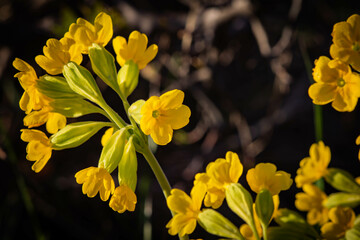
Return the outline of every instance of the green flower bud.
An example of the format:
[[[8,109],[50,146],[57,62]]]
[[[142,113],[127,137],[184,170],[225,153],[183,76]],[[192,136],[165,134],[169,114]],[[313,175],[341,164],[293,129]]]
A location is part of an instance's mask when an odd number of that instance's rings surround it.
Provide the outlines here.
[[[335,168],[330,168],[325,176],[325,180],[332,186],[336,189],[340,191],[342,191],[350,193],[356,193],[360,194],[360,186],[351,175],[351,174],[344,170]]]
[[[95,80],[90,72],[85,68],[73,62],[68,62],[64,67],[63,73],[71,89],[75,92],[87,99],[93,102],[98,104],[104,101],[99,88],[98,87]]]
[[[68,84],[65,78],[57,76],[43,75],[45,76],[40,77],[36,82],[36,86],[39,91],[43,94],[53,99],[64,98],[77,98],[80,96],[72,90]]]
[[[235,225],[222,215],[216,211],[212,209],[205,209],[205,210],[198,214],[198,221],[201,226],[208,232],[214,235],[216,235],[222,237],[233,239],[238,239],[245,240],[243,236],[241,234],[239,230]]]
[[[79,97],[78,98],[74,98],[54,99],[56,100],[50,102],[50,106],[54,109],[51,111],[59,113],[69,118],[74,118],[93,113],[98,113],[105,114],[103,110],[91,103]]]
[[[100,77],[107,85],[111,87],[114,91],[119,92],[119,87],[117,83],[117,72],[116,70],[114,57],[103,47],[95,43],[94,42],[90,48],[89,46],[89,55],[93,71],[94,71],[96,75]]]
[[[124,148],[124,151],[121,160],[118,165],[118,172],[119,184],[122,185],[126,185],[133,190],[134,192],[136,187],[137,181],[137,159],[136,154],[135,147],[133,143],[133,137],[130,137]]]
[[[262,224],[266,226],[269,224],[274,211],[274,206],[273,199],[271,193],[267,190],[265,189],[260,191],[257,195],[255,202],[255,210],[258,217],[261,223]]]
[[[252,198],[250,194],[241,184],[237,183],[231,183],[226,189],[225,194],[227,203],[230,209],[246,222],[247,224],[251,226],[254,222],[253,217],[253,202]]]
[[[138,65],[131,60],[128,60],[125,64],[119,71],[117,77],[118,84],[120,89],[120,92],[126,97],[128,97],[138,85],[139,70]]]
[[[330,194],[327,199],[325,205],[328,208],[332,208],[337,206],[348,207],[354,208],[360,204],[360,194],[352,193],[337,192],[337,193]]]
[[[90,121],[86,122],[80,122],[69,124],[56,133],[50,137],[50,141],[53,149],[58,150],[77,147],[85,142],[102,128],[106,126],[111,126],[111,123],[107,122],[97,122]]]
[[[145,102],[146,101],[141,99],[139,100],[138,100],[132,104],[131,105],[128,110],[128,112],[133,119],[134,119],[137,124],[140,124],[141,116],[142,118],[141,109]]]
[[[123,128],[114,133],[108,140],[103,148],[98,165],[98,167],[103,168],[105,168],[109,173],[113,172],[118,165],[123,155],[126,138],[126,130],[127,129]]]

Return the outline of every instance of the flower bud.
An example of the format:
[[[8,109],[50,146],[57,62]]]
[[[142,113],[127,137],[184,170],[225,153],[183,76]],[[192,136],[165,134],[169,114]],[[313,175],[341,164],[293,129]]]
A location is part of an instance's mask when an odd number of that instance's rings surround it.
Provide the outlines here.
[[[118,84],[120,89],[120,92],[126,97],[128,97],[138,85],[139,70],[138,65],[131,60],[128,60],[125,64],[119,71],[117,77]]]
[[[130,115],[135,121],[136,123],[140,124],[141,116],[142,118],[141,109],[144,104],[145,104],[145,100],[141,99],[139,100],[138,100],[132,104],[131,105],[128,110],[128,111]]]
[[[63,74],[65,77],[71,89],[75,92],[87,99],[93,102],[98,104],[104,101],[99,88],[98,87],[95,80],[90,72],[85,68],[73,62],[70,62],[64,66]]]
[[[256,213],[259,219],[262,224],[268,226],[272,217],[274,210],[274,204],[272,196],[269,190],[264,189],[258,193],[255,202],[255,207]]]
[[[95,134],[102,128],[106,126],[112,125],[108,122],[97,122],[89,121],[87,122],[80,122],[69,124],[56,133],[50,137],[50,141],[52,145],[53,149],[58,150],[70,148],[74,148],[82,144]]]
[[[208,232],[214,235],[216,235],[222,237],[233,239],[244,239],[239,230],[235,225],[222,215],[216,211],[212,209],[205,209],[205,210],[198,214],[198,221],[201,226]]]
[[[133,143],[133,137],[130,137],[124,148],[124,151],[121,160],[118,165],[118,172],[119,184],[122,185],[127,185],[133,191],[135,191],[136,186],[137,182],[137,159],[136,154],[135,147]]]
[[[336,192],[338,193],[333,193],[329,195],[325,203],[325,206],[330,209],[331,208],[338,206],[346,207],[350,207],[354,208],[360,204],[360,194],[352,193]]]
[[[123,155],[126,138],[126,130],[127,129],[123,128],[114,133],[108,140],[103,148],[98,165],[98,167],[104,168],[110,173],[115,170],[115,169],[118,165]]]
[[[355,179],[351,176],[351,174],[344,170],[335,168],[330,168],[325,176],[325,180],[333,187],[338,190],[350,193],[356,193],[360,194],[360,185],[356,183]]]
[[[67,82],[65,78],[57,76],[43,75],[45,76],[40,77],[36,82],[36,86],[39,91],[52,99],[65,98],[75,98],[79,97],[79,95],[71,89]]]
[[[100,77],[103,81],[115,91],[118,92],[119,88],[117,82],[117,72],[116,70],[114,57],[103,47],[95,43],[94,42],[90,48],[89,46],[89,55],[93,71],[94,71],[96,75]]]
[[[72,98],[56,99],[50,102],[50,106],[52,107],[52,111],[55,112],[59,113],[69,118],[74,118],[93,113],[99,113],[104,114],[104,111],[90,102],[86,101],[80,97],[76,97],[78,98]]]

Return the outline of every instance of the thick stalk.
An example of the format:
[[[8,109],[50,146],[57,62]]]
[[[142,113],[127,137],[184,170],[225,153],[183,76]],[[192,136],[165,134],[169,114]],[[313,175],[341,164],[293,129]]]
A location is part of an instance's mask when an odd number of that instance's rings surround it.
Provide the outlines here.
[[[125,127],[127,125],[125,121],[109,106],[107,105],[105,101],[102,101],[98,103],[98,104],[107,114],[110,118],[119,128]]]

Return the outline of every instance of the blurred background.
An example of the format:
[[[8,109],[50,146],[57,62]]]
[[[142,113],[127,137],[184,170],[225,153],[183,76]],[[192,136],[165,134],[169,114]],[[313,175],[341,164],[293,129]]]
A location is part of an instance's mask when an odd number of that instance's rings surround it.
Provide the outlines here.
[[[11,65],[16,56],[32,64],[39,76],[46,73],[35,63],[34,57],[40,54],[48,38],[61,38],[68,28],[80,16],[92,22],[100,10],[110,14],[114,25],[114,36],[120,35],[126,38],[134,29],[147,34],[150,44],[154,43],[159,46],[159,54],[141,73],[139,86],[129,98],[130,102],[176,88],[185,91],[185,103],[193,110],[189,125],[175,133],[173,141],[167,146],[157,148],[156,155],[172,186],[190,192],[194,175],[204,170],[209,162],[224,156],[228,150],[238,153],[246,171],[260,162],[273,162],[280,169],[291,173],[294,178],[301,159],[307,156],[309,148],[315,140],[313,122],[313,106],[307,94],[314,60],[322,55],[329,56],[329,48],[332,42],[331,33],[334,24],[360,11],[360,1],[291,0],[286,1],[234,0],[158,0],[110,1],[82,0],[78,1],[32,0],[0,0],[0,190],[0,239],[124,239],[143,239],[148,240],[177,239],[168,235],[165,225],[171,217],[160,188],[145,160],[139,155],[139,162],[137,194],[138,202],[135,212],[118,214],[97,196],[91,199],[82,194],[81,187],[75,181],[74,174],[84,168],[97,165],[101,150],[100,140],[104,129],[79,148],[53,152],[53,156],[43,170],[37,174],[31,170],[31,163],[26,160],[26,144],[19,139],[25,113],[20,110],[18,103],[23,91],[17,79],[12,76],[17,72]],[[332,161],[330,166],[344,168],[356,176],[360,175],[357,155],[359,147],[355,145],[355,139],[360,133],[360,121],[359,106],[352,113],[338,113],[328,104],[323,107],[324,141],[332,150]],[[98,81],[104,96],[111,106],[122,114],[121,103],[114,92],[103,83]],[[291,189],[280,194],[280,207],[294,208],[294,194],[300,191],[293,185]],[[224,206],[219,210],[240,227],[241,221]],[[203,232],[199,226],[192,238],[217,239]],[[92,115],[80,119],[92,120],[100,118]],[[89,61],[86,57],[82,64],[90,68]],[[113,54],[111,42],[105,47]],[[246,186],[244,173],[239,181]]]

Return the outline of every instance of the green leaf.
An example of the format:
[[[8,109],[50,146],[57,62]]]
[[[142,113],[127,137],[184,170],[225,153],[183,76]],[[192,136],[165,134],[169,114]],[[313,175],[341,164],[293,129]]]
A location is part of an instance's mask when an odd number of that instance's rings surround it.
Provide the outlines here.
[[[334,193],[329,195],[325,205],[328,208],[332,208],[337,206],[348,207],[354,208],[360,204],[360,194],[353,193],[349,193],[337,192],[339,193]]]

